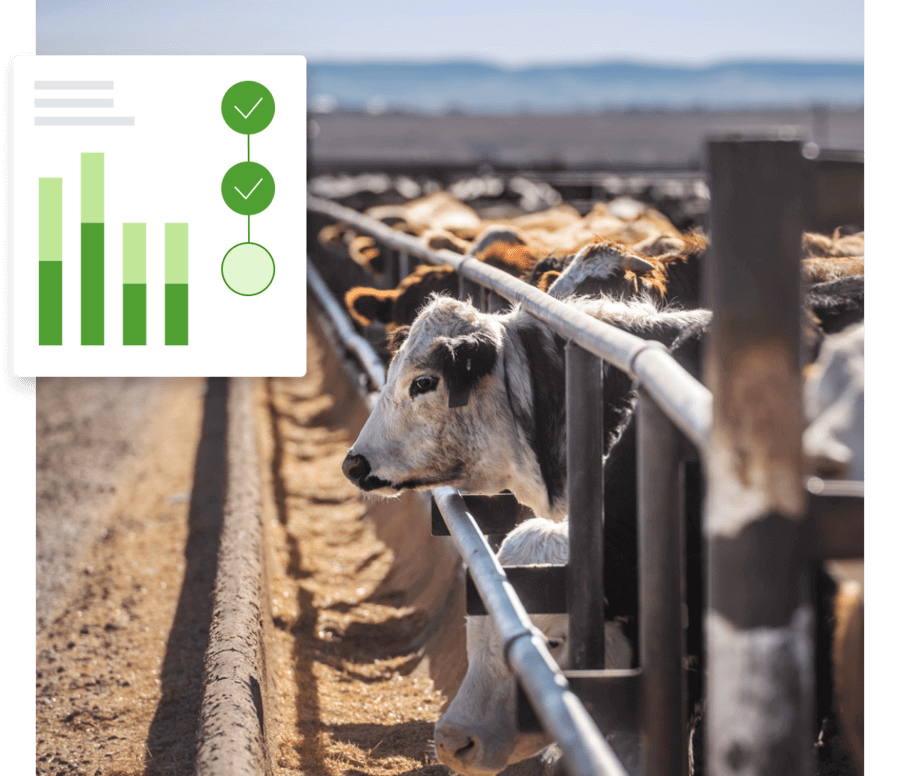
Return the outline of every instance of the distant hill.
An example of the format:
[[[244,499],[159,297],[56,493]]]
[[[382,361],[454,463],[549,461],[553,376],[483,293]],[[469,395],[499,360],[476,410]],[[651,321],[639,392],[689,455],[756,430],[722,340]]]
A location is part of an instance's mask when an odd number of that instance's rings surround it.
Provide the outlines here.
[[[862,106],[864,91],[864,63],[759,61],[732,61],[704,67],[668,66],[624,62],[530,67],[515,69],[478,62],[309,62],[309,105],[313,111],[347,110],[382,111],[502,113],[615,110],[639,109],[734,108],[813,105]]]

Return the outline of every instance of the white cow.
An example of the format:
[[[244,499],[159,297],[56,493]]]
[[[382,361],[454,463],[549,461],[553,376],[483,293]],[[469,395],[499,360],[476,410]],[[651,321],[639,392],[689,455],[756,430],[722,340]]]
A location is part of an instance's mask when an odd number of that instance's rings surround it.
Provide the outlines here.
[[[516,680],[504,661],[502,640],[490,616],[470,616],[467,621],[468,670],[460,688],[447,710],[435,725],[435,748],[439,760],[465,776],[486,776],[502,771],[507,765],[533,756],[553,742],[545,733],[518,733],[515,719]],[[507,536],[497,554],[502,565],[565,564],[568,558],[568,522],[555,523],[542,518],[534,518],[523,523]],[[533,615],[533,623],[547,638],[549,650],[560,667],[564,669],[568,666],[568,615]],[[632,659],[631,646],[619,623],[607,622],[605,630],[607,668],[630,668]]]
[[[826,338],[816,363],[810,368],[804,390],[805,410],[809,424],[803,435],[804,451],[811,461],[815,472],[827,477],[860,481],[864,479],[864,324],[859,323]]]
[[[406,490],[448,485],[469,493],[495,494],[508,489],[537,514],[560,521],[566,515],[565,385],[564,338],[518,307],[505,314],[483,314],[470,304],[445,297],[436,297],[420,312],[389,367],[386,384],[373,411],[343,463],[344,472],[361,490],[387,496]],[[707,325],[711,314],[706,310],[662,311],[646,300],[578,297],[568,300],[573,307],[640,336],[671,344],[688,328]],[[604,420],[609,442],[631,402],[631,381],[618,369],[607,368],[604,390]]]

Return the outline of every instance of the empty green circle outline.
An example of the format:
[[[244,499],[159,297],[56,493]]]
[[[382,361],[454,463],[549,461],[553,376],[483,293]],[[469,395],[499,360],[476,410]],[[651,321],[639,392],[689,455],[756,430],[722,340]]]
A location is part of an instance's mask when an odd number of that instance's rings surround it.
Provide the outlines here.
[[[274,259],[269,251],[263,246],[257,243],[250,241],[246,241],[232,246],[226,253],[221,264],[220,271],[224,284],[233,292],[242,296],[255,296],[260,294],[267,290],[274,280],[276,269]],[[245,293],[234,288],[229,283],[225,276],[225,263],[229,255],[235,250],[247,245],[251,245],[256,248],[261,249],[269,258],[272,267],[271,276],[266,286],[259,290],[252,293]]]

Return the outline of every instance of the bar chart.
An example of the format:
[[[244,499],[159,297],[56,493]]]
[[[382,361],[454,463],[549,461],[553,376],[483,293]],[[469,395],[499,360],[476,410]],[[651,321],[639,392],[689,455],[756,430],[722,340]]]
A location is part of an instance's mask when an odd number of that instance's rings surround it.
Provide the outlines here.
[[[100,376],[299,375],[305,373],[305,222],[295,216],[305,209],[306,159],[295,150],[305,147],[305,59],[295,56],[230,57],[136,56],[19,56],[13,66],[14,196],[13,368],[20,375]],[[249,123],[236,130],[222,121],[224,108],[232,103],[242,122],[266,122],[265,143],[253,151],[253,162],[277,172],[279,196],[272,198],[258,179],[236,182],[238,195],[258,208],[265,193],[269,202],[253,215],[253,235],[264,240],[266,256],[247,261],[231,248],[247,244],[248,216],[237,215],[221,195],[223,177],[250,148]],[[265,84],[264,101],[246,104],[233,87],[248,82]],[[278,262],[278,276],[273,277],[273,256]]]
[[[104,158],[103,153],[81,153],[80,292],[80,341],[83,346],[101,346],[105,344],[105,301],[107,296],[105,279]],[[39,227],[40,253],[39,297],[39,345],[62,345],[62,178],[39,178]],[[147,345],[146,223],[124,223],[122,227],[122,345]],[[188,345],[188,223],[165,223],[164,228],[165,296],[165,345]]]

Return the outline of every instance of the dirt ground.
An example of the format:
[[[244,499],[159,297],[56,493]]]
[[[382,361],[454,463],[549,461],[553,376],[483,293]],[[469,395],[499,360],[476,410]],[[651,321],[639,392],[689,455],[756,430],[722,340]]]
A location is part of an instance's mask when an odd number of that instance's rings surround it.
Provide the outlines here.
[[[383,506],[364,501],[341,473],[340,464],[360,422],[358,402],[345,378],[327,361],[320,335],[310,332],[308,376],[300,380],[259,379],[256,384],[258,432],[262,454],[272,618],[267,646],[273,716],[267,727],[275,774],[445,774],[428,752],[433,727],[446,697],[438,689],[456,688],[464,669],[461,607],[454,607],[450,640],[445,622],[429,615],[446,609],[447,580],[459,573],[452,563],[417,570],[414,578],[397,570],[397,555],[383,539],[392,529]],[[61,444],[55,458],[79,467],[85,495],[103,481],[106,501],[87,500],[96,539],[85,539],[86,550],[71,563],[71,582],[62,589],[57,607],[37,635],[36,678],[36,774],[178,774],[192,774],[201,686],[224,492],[226,380],[165,380],[143,410],[153,414],[139,445],[118,467],[105,467],[77,446]],[[62,406],[38,396],[39,433],[49,415],[64,426],[73,413],[94,416],[83,407]],[[428,639],[446,642],[447,666],[429,656]],[[45,563],[38,573],[52,573],[52,564]],[[98,400],[95,411],[111,406]]]
[[[203,415],[202,380],[168,381],[163,387],[140,454],[117,474],[113,499],[94,517],[100,533],[73,568],[73,581],[63,596],[65,603],[37,637],[36,678],[36,762],[38,774],[79,774],[188,773],[194,744],[188,732],[199,709],[200,676],[205,639],[204,602],[197,600],[191,607],[202,611],[185,612],[183,594],[188,574],[215,556],[215,526],[207,526],[205,559],[185,549],[196,543],[197,523],[191,520],[192,498],[203,489],[193,480]],[[90,484],[108,476],[102,466],[83,473]],[[186,613],[195,625],[185,629]],[[38,393],[38,417],[43,412]]]

